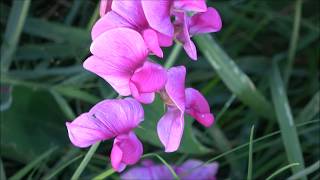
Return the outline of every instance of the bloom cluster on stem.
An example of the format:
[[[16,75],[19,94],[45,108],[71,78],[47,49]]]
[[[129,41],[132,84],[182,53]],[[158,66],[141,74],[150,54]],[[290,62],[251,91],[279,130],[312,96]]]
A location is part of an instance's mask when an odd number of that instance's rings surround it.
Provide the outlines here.
[[[192,88],[185,88],[186,69],[183,65],[166,69],[159,64],[149,59],[148,55],[155,55],[163,59],[163,52],[161,48],[171,46],[175,40],[180,42],[191,59],[196,60],[197,56],[195,45],[190,38],[197,34],[220,31],[222,24],[218,12],[213,8],[207,7],[204,0],[164,0],[158,1],[136,0],[100,0],[100,19],[96,22],[91,31],[92,41],[90,48],[92,55],[86,59],[83,64],[84,68],[98,75],[111,85],[120,96],[133,96],[123,99],[105,100],[95,105],[89,112],[82,114],[72,122],[67,124],[70,140],[77,147],[87,147],[99,141],[115,138],[111,154],[111,163],[114,169],[121,172],[127,164],[135,164],[140,158],[143,151],[142,144],[136,136],[133,131],[144,118],[143,108],[140,103],[147,104],[154,102],[156,93],[160,95],[166,107],[166,111],[159,121],[157,127],[157,131],[160,141],[164,145],[166,153],[178,150],[183,133],[185,113],[191,116],[207,128],[214,122],[214,118],[210,111],[209,104],[200,92]]]

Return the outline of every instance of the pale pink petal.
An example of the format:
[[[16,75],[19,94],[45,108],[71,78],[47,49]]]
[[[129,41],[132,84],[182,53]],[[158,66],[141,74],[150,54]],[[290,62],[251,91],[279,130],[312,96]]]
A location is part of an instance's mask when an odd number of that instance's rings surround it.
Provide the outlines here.
[[[130,82],[129,86],[131,91],[132,96],[137,100],[140,102],[145,104],[149,104],[153,102],[155,98],[155,94],[154,92],[150,93],[143,93],[139,92],[138,88],[137,87],[134,83]]]
[[[78,147],[87,147],[99,141],[111,138],[113,134],[109,132],[105,132],[104,130],[100,128],[99,123],[94,119],[87,113],[83,113],[73,121],[71,123],[69,122],[66,123],[67,128],[70,140],[71,140],[72,144]]]
[[[215,162],[208,164],[203,164],[203,162],[198,160],[188,160],[188,161],[184,163],[178,168],[177,169],[177,174],[181,179],[182,180],[192,180],[197,179],[210,180],[214,180],[216,179],[215,175],[217,174],[219,164]]]
[[[111,11],[109,12],[98,20],[94,25],[91,31],[91,36],[93,40],[101,34],[111,29],[123,27],[132,28],[132,29],[134,28],[127,20],[120,16],[116,13],[113,11]]]
[[[146,166],[141,166],[132,168],[127,171],[121,175],[121,179],[126,180],[169,180],[174,179],[174,178],[169,169],[164,165],[150,165]]]
[[[177,108],[175,107],[168,106],[167,111],[164,116],[160,119],[157,125],[157,131],[159,138],[161,142],[165,147],[165,152],[171,152],[176,151],[179,147],[181,139],[183,134],[184,124],[184,113]]]
[[[136,136],[133,131],[128,132],[130,133],[120,135],[115,138],[111,154],[111,162],[112,166],[115,170],[119,172],[123,171],[126,165],[132,165],[138,162],[143,152],[143,148],[142,144]]]
[[[215,8],[209,7],[207,11],[203,13],[198,13],[191,17],[189,28],[189,31],[191,35],[199,34],[203,33],[207,33],[220,31],[220,30],[222,27],[222,23],[221,18],[219,14]]]
[[[142,0],[141,2],[145,16],[150,26],[151,27],[157,31],[167,36],[172,37],[173,37],[174,31],[173,25],[171,22],[170,18],[170,14],[171,0],[170,1],[164,0],[166,1],[154,1]]]
[[[112,4],[112,10],[114,11],[121,16],[126,19],[129,23],[138,28],[139,27],[146,27],[148,24],[146,19],[141,5],[141,1],[123,0],[114,0]]]
[[[188,88],[185,90],[186,102],[186,113],[190,115],[195,118],[198,122],[207,127],[211,126],[213,124],[214,120],[214,118],[213,114],[210,113],[210,107],[207,101],[200,92],[192,88]]]
[[[143,36],[144,39],[146,44],[150,51],[156,55],[157,56],[163,58],[163,53],[160,47],[158,37],[157,32],[151,29],[147,29],[142,32]]]
[[[173,5],[175,9],[187,11],[201,12],[205,12],[207,9],[206,3],[205,0],[174,0],[174,5]]]
[[[180,109],[181,112],[184,112],[185,108],[185,82],[186,70],[184,66],[176,66],[178,67],[173,67],[169,69],[167,74],[168,76],[167,82],[165,86],[166,93],[167,93],[169,97],[174,103],[177,108]]]
[[[105,14],[111,10],[111,5],[113,0],[101,0],[100,3],[100,15],[101,17],[105,15]]]
[[[157,32],[159,44],[161,47],[170,47],[173,43],[173,37],[168,36],[161,33]]]

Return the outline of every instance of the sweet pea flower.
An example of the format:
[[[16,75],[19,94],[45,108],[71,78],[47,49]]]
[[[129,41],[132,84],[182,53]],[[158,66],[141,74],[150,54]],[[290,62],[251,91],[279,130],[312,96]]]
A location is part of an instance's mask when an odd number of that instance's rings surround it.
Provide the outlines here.
[[[166,19],[161,19],[165,23],[159,28],[156,29],[152,27],[159,27],[148,23],[147,18],[159,18],[158,15],[154,17],[146,17],[144,13],[143,5],[145,1],[143,0],[132,1],[128,0],[124,1],[115,0],[113,1],[101,1],[101,6],[102,10],[102,14],[111,6],[112,11],[109,11],[98,20],[93,27],[91,33],[93,41],[101,34],[111,29],[122,27],[133,29],[141,34],[149,50],[153,53],[159,57],[163,58],[163,53],[160,47],[168,47],[172,45],[173,35],[174,28],[170,21],[170,16]],[[154,1],[151,2],[154,3]]]
[[[101,101],[87,112],[82,114],[70,123],[68,121],[66,124],[70,140],[75,146],[83,148],[87,147],[101,141],[115,138],[111,154],[111,162],[112,166],[116,171],[121,172],[127,165],[131,165],[138,162],[143,152],[143,148],[141,143],[132,130],[139,125],[139,123],[143,121],[144,113],[142,105],[132,98],[124,98],[126,99],[108,100]]]
[[[167,78],[166,75],[166,71],[161,65],[148,61],[148,49],[141,35],[134,30],[127,28],[115,28],[107,31],[96,37],[91,45],[90,50],[93,55],[84,61],[84,65],[83,63],[84,68],[96,74],[104,79],[122,96],[127,96],[131,95],[136,99],[143,103],[150,103],[154,100],[155,92],[163,88]]]
[[[168,70],[168,78],[164,88],[160,91],[160,95],[166,105],[167,112],[162,116],[157,125],[157,131],[161,142],[165,147],[165,152],[172,152],[177,150],[180,144],[181,139],[183,134],[184,124],[184,113],[188,114],[197,120],[201,124],[207,127],[211,126],[214,121],[214,117],[210,112],[210,108],[208,103],[200,92],[195,89],[191,88],[185,88],[185,82],[186,70],[184,66],[179,66],[177,67],[173,67]]]
[[[214,162],[209,164],[205,164],[201,161],[192,159],[187,161],[180,166],[173,166],[174,171],[178,175],[181,180],[216,180],[216,176],[218,169],[218,163]],[[142,166],[132,168],[122,174],[121,177],[122,180],[133,180],[137,179],[144,180],[173,180],[174,178],[172,174],[168,168],[164,165],[158,165],[154,164],[151,160],[146,160],[142,162]]]
[[[110,11],[111,11],[111,7],[112,3],[113,0],[101,0],[100,3],[99,11],[100,17],[104,16],[104,15]]]

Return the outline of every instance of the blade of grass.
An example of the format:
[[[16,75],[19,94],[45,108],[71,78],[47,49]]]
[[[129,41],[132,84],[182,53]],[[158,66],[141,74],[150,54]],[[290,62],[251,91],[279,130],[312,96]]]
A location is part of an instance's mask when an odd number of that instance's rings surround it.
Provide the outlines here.
[[[247,105],[251,108],[264,117],[270,120],[274,120],[274,112],[271,105],[265,98],[256,88],[255,86],[249,78],[234,62],[219,46],[215,41],[210,35],[204,35],[200,36],[193,37],[200,50],[204,55],[208,61],[216,71],[217,73],[226,85],[243,103]]]
[[[60,95],[60,94],[53,90],[50,91],[50,92],[53,96],[56,101],[60,107],[60,108],[65,114],[68,119],[74,119],[76,117],[73,111],[68,103],[65,99],[65,98]]]
[[[253,160],[252,162],[253,152],[252,153],[253,145],[253,138],[254,130],[254,126],[252,126],[250,134],[249,149],[248,165],[247,180],[252,180],[252,166]]]
[[[58,147],[54,147],[50,149],[44,153],[34,160],[28,164],[23,168],[16,173],[11,177],[10,176],[9,180],[15,180],[22,179],[26,174],[40,163],[45,159],[49,157],[57,148]]]
[[[301,147],[298,136],[293,119],[290,107],[288,101],[287,97],[277,64],[274,62],[272,66],[272,72],[271,70],[270,80],[271,92],[279,126],[280,126],[281,134],[284,145],[286,151],[287,157],[290,163],[299,163],[301,166],[292,166],[292,173],[296,173],[304,168],[304,162],[302,154]]]
[[[98,102],[99,100],[99,98],[89,93],[76,88],[71,87],[67,87],[57,86],[52,88],[61,94],[65,96],[74,98],[78,99],[94,104]]]
[[[284,80],[285,86],[287,86],[292,69],[293,63],[295,56],[298,42],[299,36],[300,24],[301,18],[302,4],[302,0],[296,0],[295,7],[295,11],[293,28],[290,42],[288,54],[288,60],[285,68]]]
[[[144,158],[148,157],[153,156],[159,159],[170,171],[174,178],[174,179],[178,180],[180,179],[177,175],[173,169],[160,155],[153,153],[149,153],[142,156],[142,158]]]
[[[299,172],[295,174],[294,174],[287,179],[289,180],[295,180],[305,177],[310,174],[316,171],[320,168],[320,161],[318,161],[316,162],[310,166]]]
[[[169,68],[174,65],[175,62],[178,56],[182,49],[182,47],[181,43],[176,43],[173,48],[164,66],[165,68]]]
[[[18,0],[14,0],[13,3],[10,13],[8,22],[6,28],[2,45],[1,46],[1,71],[7,71],[9,67],[14,53],[20,37],[25,21],[29,8],[31,1],[32,0],[23,0],[25,1]]]
[[[2,160],[2,158],[0,158],[0,179],[2,180],[6,180],[7,178],[6,179],[6,174],[4,168]]]
[[[315,115],[319,113],[320,99],[320,91],[318,91],[312,98],[304,108],[298,115],[296,119],[296,123],[304,122],[312,119]]]
[[[110,169],[109,169],[98,175],[93,178],[93,180],[98,180],[105,179],[114,173],[115,172],[112,168]]]
[[[80,176],[84,170],[86,166],[87,166],[93,155],[99,146],[100,142],[97,143],[91,146],[89,150],[85,156],[81,163],[78,167],[74,173],[71,178],[71,180],[78,180]]]
[[[84,0],[74,0],[73,3],[72,7],[65,19],[64,23],[68,25],[71,25],[75,18],[80,8],[83,1]]]
[[[279,169],[273,173],[268,177],[267,176],[266,180],[269,180],[273,178],[281,173],[286,170],[296,166],[301,165],[298,163],[294,163],[287,165]]]

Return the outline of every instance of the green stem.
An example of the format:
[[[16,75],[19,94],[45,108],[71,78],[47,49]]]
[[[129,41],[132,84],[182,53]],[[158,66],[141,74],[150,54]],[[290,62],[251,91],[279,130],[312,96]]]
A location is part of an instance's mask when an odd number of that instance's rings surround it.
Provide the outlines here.
[[[169,68],[174,65],[175,62],[178,56],[182,49],[182,45],[180,43],[176,43],[174,46],[172,51],[171,52],[171,53],[168,58],[164,66],[165,68]]]

